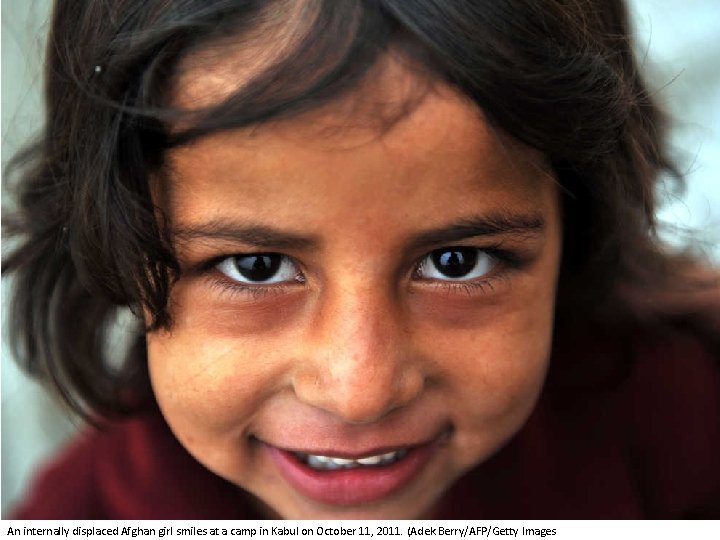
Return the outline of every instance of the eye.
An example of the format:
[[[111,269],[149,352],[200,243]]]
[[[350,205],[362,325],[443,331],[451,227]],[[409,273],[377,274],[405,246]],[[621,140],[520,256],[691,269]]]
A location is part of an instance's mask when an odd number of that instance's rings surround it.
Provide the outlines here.
[[[216,269],[234,281],[246,284],[272,284],[298,280],[300,272],[295,263],[287,256],[276,253],[257,253],[246,255],[239,255],[226,258],[216,265]]]
[[[496,258],[481,249],[468,247],[453,247],[435,250],[423,258],[419,264],[416,271],[417,277],[424,279],[432,279],[450,281],[468,281],[484,277],[493,270],[497,262]]]

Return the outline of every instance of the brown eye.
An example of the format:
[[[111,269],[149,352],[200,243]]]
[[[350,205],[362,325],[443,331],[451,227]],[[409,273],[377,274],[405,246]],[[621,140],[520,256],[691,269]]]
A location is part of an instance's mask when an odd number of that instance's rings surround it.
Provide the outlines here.
[[[481,249],[468,247],[450,247],[436,250],[424,257],[418,266],[417,273],[418,277],[425,279],[460,281],[466,281],[480,278],[491,272],[497,262],[495,258]]]
[[[221,272],[234,281],[249,284],[263,284],[278,283],[296,280],[299,272],[296,266],[289,257],[276,253],[257,253],[245,255],[236,255],[222,260],[216,267]]]

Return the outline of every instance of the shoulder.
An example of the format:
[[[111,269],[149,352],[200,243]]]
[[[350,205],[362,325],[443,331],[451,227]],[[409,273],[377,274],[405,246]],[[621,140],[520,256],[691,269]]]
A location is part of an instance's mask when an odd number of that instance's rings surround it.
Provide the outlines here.
[[[10,519],[97,519],[102,517],[102,509],[95,504],[96,496],[94,488],[95,436],[87,431],[75,438],[41,468],[36,473],[23,500],[10,513]]]
[[[720,393],[720,359],[693,337],[675,332],[667,334],[647,336],[637,344],[634,364],[627,379],[618,389],[618,396],[625,419],[623,423],[634,461],[637,479],[648,513],[660,516],[695,517],[720,517]]]
[[[483,474],[495,474],[509,495],[496,515],[539,518],[655,518],[720,517],[720,398],[720,359],[694,337],[678,331],[622,333],[615,331],[595,331],[571,341],[565,340],[552,357],[549,379],[538,404],[525,426],[507,447],[491,460]]]
[[[720,517],[720,415],[720,359],[712,345],[708,346],[690,333],[668,327],[661,330],[613,331],[601,330],[581,338],[554,358],[544,403],[545,427],[554,430],[565,447],[571,440],[573,448],[583,448],[584,452],[613,457],[614,467],[627,479],[625,491],[632,493],[639,515],[660,518],[704,516]]]
[[[251,516],[249,497],[240,490],[207,470],[189,455],[175,439],[157,410],[125,420],[111,423],[100,429],[88,428],[39,472],[24,501],[11,515],[17,519],[171,519],[246,518]]]
[[[20,519],[100,519],[114,516],[118,511],[123,512],[128,503],[124,499],[129,486],[143,483],[143,447],[158,435],[152,432],[153,418],[147,414],[127,420],[106,423],[97,428],[88,426],[38,471],[24,501],[13,513],[12,517]]]

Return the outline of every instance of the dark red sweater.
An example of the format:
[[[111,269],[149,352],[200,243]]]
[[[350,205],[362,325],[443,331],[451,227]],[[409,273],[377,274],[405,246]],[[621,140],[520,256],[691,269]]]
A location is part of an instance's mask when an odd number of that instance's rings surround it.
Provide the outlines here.
[[[446,496],[440,508],[442,518],[540,519],[545,518],[672,518],[695,517],[720,518],[720,363],[692,340],[678,337],[666,341],[652,340],[638,350],[601,340],[591,348],[579,346],[553,358],[551,373],[539,404],[523,429],[500,452],[460,480]],[[10,517],[22,519],[144,519],[240,519],[257,518],[249,494],[211,473],[189,456],[175,439],[157,409],[99,431],[88,431],[68,447],[40,473],[25,500]]]

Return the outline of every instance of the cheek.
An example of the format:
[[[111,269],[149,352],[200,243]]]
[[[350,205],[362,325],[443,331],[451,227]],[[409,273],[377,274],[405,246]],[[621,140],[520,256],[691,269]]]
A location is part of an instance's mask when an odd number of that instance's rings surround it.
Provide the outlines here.
[[[453,413],[455,432],[455,443],[452,449],[453,461],[460,470],[468,469],[491,455],[519,430],[532,412],[543,385],[549,361],[552,331],[552,316],[534,318],[531,312],[523,311],[505,318],[502,322],[472,332],[465,330],[454,335],[437,336],[435,347],[442,355],[441,377],[445,375],[446,405]]]
[[[274,377],[272,363],[257,363],[252,371],[246,368],[249,358],[235,341],[206,339],[200,329],[174,325],[172,332],[156,332],[148,336],[148,355],[150,376],[157,402],[169,426],[179,441],[197,460],[216,473],[235,483],[244,484],[252,479],[255,469],[252,454],[243,450],[247,443],[247,428]]]
[[[481,411],[491,416],[502,415],[504,411],[515,408],[515,404],[534,399],[536,393],[542,385],[549,358],[552,332],[552,314],[525,309],[511,314],[504,313],[502,319],[474,328],[444,329],[436,333],[429,333],[427,349],[433,351],[434,362],[440,378],[446,378],[449,385],[453,386],[453,395],[465,400],[477,411]]]
[[[229,302],[214,298],[201,284],[192,279],[176,284],[172,296],[173,325],[170,330],[148,334],[148,354],[151,379],[156,398],[171,426],[176,429],[182,426],[188,431],[197,429],[209,433],[239,432],[243,429],[263,400],[282,384],[283,361],[278,352],[279,341],[288,342],[287,336],[298,316],[301,294],[288,294],[255,302]]]
[[[174,287],[172,298],[172,309],[176,323],[182,326],[199,339],[214,340],[227,340],[260,337],[270,342],[277,333],[291,329],[302,315],[307,295],[302,286],[289,286],[277,291],[268,291],[260,293],[251,293],[246,291],[216,290],[201,278],[186,278]]]
[[[176,323],[170,332],[156,332],[148,336],[148,353],[150,377],[157,402],[169,426],[182,445],[199,461],[219,475],[233,482],[243,485],[253,482],[262,469],[258,468],[255,454],[248,451],[248,435],[252,430],[253,423],[263,404],[282,382],[281,363],[267,353],[269,347],[255,348],[250,340],[231,339],[206,332],[202,326],[186,326]],[[265,478],[264,483],[277,480]]]
[[[553,330],[555,293],[554,272],[548,272],[543,279],[528,281],[522,284],[516,282],[512,299],[497,305],[481,301],[474,307],[471,301],[436,308],[430,321],[421,332],[425,349],[433,360],[433,367],[438,383],[446,388],[450,409],[454,411],[461,461],[471,462],[495,448],[516,432],[530,414],[542,388],[550,358]]]
[[[231,339],[208,333],[201,325],[187,326],[177,321],[170,332],[157,332],[148,336],[148,352],[150,376],[157,400],[171,427],[188,433],[197,431],[206,435],[241,435],[246,423],[238,420],[249,420],[268,392],[272,392],[278,380],[278,364],[268,352],[269,346],[258,349],[244,340],[235,338]]]

